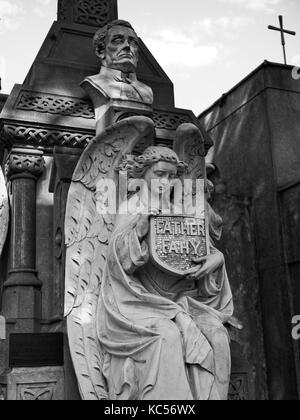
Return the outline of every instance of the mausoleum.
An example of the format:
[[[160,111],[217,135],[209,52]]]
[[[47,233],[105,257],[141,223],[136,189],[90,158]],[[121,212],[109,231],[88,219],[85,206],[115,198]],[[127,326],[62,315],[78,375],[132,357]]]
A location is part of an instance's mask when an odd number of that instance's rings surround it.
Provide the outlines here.
[[[140,59],[137,74],[139,80],[152,88],[154,96],[153,112],[146,109],[133,109],[116,103],[107,110],[104,126],[118,122],[131,115],[144,115],[153,119],[155,126],[155,143],[172,147],[177,127],[184,123],[195,123],[204,137],[208,163],[216,165],[209,175],[215,186],[211,205],[224,219],[224,234],[218,246],[225,255],[228,273],[234,297],[235,316],[243,328],[228,327],[231,338],[232,370],[229,398],[233,400],[264,399],[298,399],[300,395],[299,344],[291,337],[291,320],[294,313],[300,313],[300,291],[298,279],[300,267],[299,209],[296,204],[299,200],[300,152],[299,143],[300,82],[292,79],[290,67],[266,62],[197,118],[190,110],[175,108],[173,83],[144,43],[140,40]],[[97,29],[118,18],[117,0],[58,0],[58,15],[22,85],[15,85],[10,95],[0,94],[0,160],[6,177],[10,202],[10,220],[8,236],[1,258],[0,273],[0,315],[6,319],[6,337],[0,337],[0,399],[17,400],[67,400],[80,399],[69,351],[64,316],[65,245],[64,228],[67,197],[73,173],[83,151],[96,134],[93,104],[80,85],[83,79],[99,72],[99,63],[93,52],[92,39]]]

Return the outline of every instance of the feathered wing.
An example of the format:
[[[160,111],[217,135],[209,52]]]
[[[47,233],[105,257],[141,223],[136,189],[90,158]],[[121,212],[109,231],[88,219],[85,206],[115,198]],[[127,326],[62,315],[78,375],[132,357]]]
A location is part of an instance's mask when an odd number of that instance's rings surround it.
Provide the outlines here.
[[[186,177],[193,179],[199,179],[205,178],[206,174],[205,167],[205,140],[201,131],[196,125],[187,123],[188,124],[182,124],[177,128],[174,144],[174,149],[177,154],[181,160],[188,164],[188,169]]]
[[[102,191],[103,180],[117,181],[115,168],[120,164],[123,156],[131,153],[139,142],[145,142],[145,146],[153,142],[154,134],[154,124],[148,117],[130,117],[110,127],[94,139],[84,152],[75,170],[69,192],[66,213],[65,227],[66,247],[65,302],[65,315],[67,319],[67,330],[71,354],[78,382],[81,395],[84,400],[96,400],[108,398],[105,380],[102,374],[103,362],[103,352],[97,337],[96,326],[96,317],[98,301],[106,258],[107,247],[115,222],[115,214],[101,214],[97,205]]]
[[[0,168],[0,256],[1,256],[4,244],[5,244],[6,239],[8,230],[9,216],[9,203],[6,185],[5,181],[1,167]]]
[[[192,214],[196,204],[196,214],[202,215],[204,210],[206,210],[206,204],[205,193],[206,187],[205,142],[204,136],[198,127],[193,124],[182,124],[177,128],[174,144],[174,149],[180,159],[187,164],[187,170],[183,177],[184,180],[200,180],[204,181],[201,185],[193,183],[188,184],[184,183],[184,189],[183,200],[185,213]],[[201,194],[201,201],[199,201],[199,195],[196,200],[196,193]],[[205,190],[199,190],[200,187]]]

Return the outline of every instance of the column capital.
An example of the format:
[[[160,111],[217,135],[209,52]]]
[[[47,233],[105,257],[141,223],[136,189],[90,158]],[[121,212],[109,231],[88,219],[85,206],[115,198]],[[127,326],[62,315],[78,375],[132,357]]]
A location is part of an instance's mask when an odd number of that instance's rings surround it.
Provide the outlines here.
[[[36,150],[32,149],[19,149],[15,148],[11,150],[11,151],[7,159],[6,164],[6,176],[10,178],[13,176],[16,176],[28,174],[36,178],[40,177],[44,171],[45,163],[43,156],[43,152]]]

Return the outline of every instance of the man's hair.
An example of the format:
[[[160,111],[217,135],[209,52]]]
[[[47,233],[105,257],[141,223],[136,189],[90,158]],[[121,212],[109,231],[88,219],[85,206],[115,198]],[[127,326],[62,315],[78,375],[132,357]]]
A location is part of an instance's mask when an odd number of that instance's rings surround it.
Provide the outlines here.
[[[132,29],[135,33],[136,33],[134,29],[131,24],[127,21],[123,20],[114,20],[98,30],[95,35],[93,39],[93,44],[95,52],[101,54],[102,52],[105,48],[105,43],[107,35],[110,29],[117,26],[121,26]]]

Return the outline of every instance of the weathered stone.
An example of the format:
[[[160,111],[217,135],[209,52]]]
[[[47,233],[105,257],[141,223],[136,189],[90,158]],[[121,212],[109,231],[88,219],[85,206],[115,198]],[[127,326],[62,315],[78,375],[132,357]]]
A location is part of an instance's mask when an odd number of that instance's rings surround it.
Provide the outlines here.
[[[252,365],[251,381],[255,386],[254,399],[268,398],[278,400],[299,398],[299,343],[293,340],[291,334],[291,318],[300,309],[299,290],[299,220],[298,212],[300,161],[299,137],[300,83],[292,77],[293,68],[274,63],[265,62],[202,115],[200,119],[214,140],[215,146],[211,153],[211,158],[220,171],[223,182],[216,182],[219,193],[215,202],[217,211],[224,216],[224,235],[220,246],[225,254],[235,297],[236,315],[241,320],[245,327],[239,339],[244,357]]]
[[[181,161],[175,151],[161,146],[146,147],[141,156],[132,156],[133,149],[147,135],[153,143],[153,122],[145,117],[131,117],[109,127],[94,139],[82,155],[75,170],[69,192],[65,222],[66,262],[65,312],[71,354],[81,394],[84,400],[111,399],[166,399],[227,399],[230,376],[230,353],[228,335],[223,325],[232,315],[232,297],[224,265],[223,255],[213,247],[208,239],[208,232],[204,185],[206,178],[204,161],[205,149],[201,132],[194,126],[179,127],[176,145],[185,160]],[[161,270],[163,263],[157,259],[155,265],[150,256],[146,238],[149,233],[149,219],[152,214],[157,222],[164,220],[166,212],[174,213],[187,194],[181,190],[179,203],[171,199],[169,180],[173,183],[181,179],[195,181],[199,175],[203,178],[202,188],[194,194],[201,194],[201,206],[193,208],[195,213],[181,216],[180,228],[175,226],[186,243],[191,236],[201,236],[201,254],[194,253],[194,268],[174,273],[174,261],[170,263],[168,275]],[[121,178],[126,176],[132,189],[131,182],[140,181],[139,189],[127,190],[117,207],[108,207],[118,191],[122,191]],[[139,369],[137,360],[145,360],[143,371]],[[81,342],[87,342],[87,346],[78,352]],[[193,198],[193,188],[188,188],[188,194]],[[212,308],[218,316],[211,315]],[[153,383],[152,374],[157,378]]]
[[[194,218],[190,216],[180,216],[176,215],[164,216],[152,216],[150,221],[149,240],[149,248],[153,262],[168,273],[181,277],[185,275],[189,270],[195,266],[192,259],[206,256],[208,253],[208,240],[205,213],[203,213],[204,218]]]
[[[9,206],[7,190],[5,181],[1,167],[0,168],[0,256],[1,256],[3,248],[4,245],[6,240],[8,228],[9,218]]]
[[[14,149],[9,155],[6,166],[6,172],[10,183],[12,195],[11,207],[12,223],[10,249],[10,265],[7,279],[4,283],[3,306],[3,312],[8,319],[12,319],[16,321],[21,320],[27,323],[26,331],[31,330],[33,332],[35,323],[41,318],[41,290],[42,283],[37,275],[36,268],[36,187],[37,179],[42,175],[44,168],[43,154],[39,151],[19,149]]]
[[[30,286],[40,288],[41,284],[36,275],[36,267],[35,263],[36,257],[35,237],[36,213],[36,182],[38,177],[42,175],[44,168],[44,164],[43,153],[36,151],[30,151],[19,149],[14,149],[9,156],[6,167],[6,173],[11,183],[12,193],[12,216],[13,222],[11,249],[11,265],[8,279],[5,283],[5,287],[20,286]]]
[[[94,26],[98,27],[103,26],[112,20],[117,18],[117,0],[58,0],[58,19],[64,22],[88,25]]]
[[[28,400],[37,401],[41,400],[46,401],[64,400],[64,373],[63,368],[57,367],[49,367],[47,368],[38,368],[34,369],[30,368],[20,368],[14,369],[10,372],[0,377],[0,386],[5,390],[3,394],[4,395],[3,399],[15,401],[21,401]]]
[[[75,165],[83,149],[92,143],[95,132],[95,121],[90,102],[79,84],[83,79],[99,70],[99,61],[93,54],[92,41],[95,31],[117,17],[116,0],[97,0],[88,2],[80,0],[61,0],[59,4],[58,22],[54,23],[23,84],[15,86],[8,98],[0,94],[0,109],[4,105],[0,123],[1,134],[0,157],[2,161],[13,148],[20,147],[29,148],[14,157],[10,154],[7,174],[10,180],[13,222],[10,241],[4,251],[1,263],[1,276],[3,280],[2,308],[7,320],[7,334],[25,332],[55,332],[64,329],[62,320],[64,263],[65,254],[63,229],[67,194]],[[177,127],[182,123],[198,124],[193,112],[174,108],[173,84],[140,39],[140,58],[136,73],[138,80],[152,88],[155,94],[154,103],[154,115],[150,103],[127,101],[110,100],[104,113],[103,128],[111,122],[118,123],[125,117],[140,114],[153,118],[157,127],[155,143],[172,147]],[[71,364],[66,355],[67,399],[79,398]],[[8,340],[0,343],[0,371],[7,370],[8,362]],[[34,393],[31,389],[22,396],[33,399],[50,398],[51,390],[46,392],[42,389]],[[53,185],[54,196],[47,191],[49,182],[52,162],[55,162]],[[140,155],[149,144],[148,138],[142,139],[134,152]],[[211,140],[200,126],[207,150],[211,145]],[[52,160],[53,150],[55,146],[68,148],[62,153],[56,152]],[[136,82],[125,76],[119,84]],[[38,155],[37,150],[44,152],[44,162]],[[32,380],[38,375],[37,371],[31,370]],[[3,395],[9,392],[4,382]],[[106,238],[99,234],[99,240],[106,242]],[[108,227],[112,228],[111,220],[106,220]],[[74,160],[71,156],[70,147],[74,150]],[[107,149],[107,156],[111,157],[111,150]],[[11,256],[7,256],[9,247]],[[55,206],[53,215],[53,201]]]

